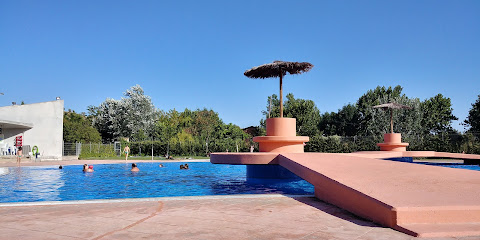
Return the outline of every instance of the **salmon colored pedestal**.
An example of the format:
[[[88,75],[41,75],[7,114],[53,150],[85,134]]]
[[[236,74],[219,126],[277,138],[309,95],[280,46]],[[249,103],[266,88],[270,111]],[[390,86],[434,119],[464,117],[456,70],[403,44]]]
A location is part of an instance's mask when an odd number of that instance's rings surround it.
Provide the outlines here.
[[[401,134],[399,133],[387,133],[385,134],[384,135],[384,143],[377,143],[377,146],[379,146],[381,151],[406,151],[406,147],[410,144],[408,143],[402,143],[401,140]]]
[[[309,141],[309,137],[305,136],[296,136],[296,118],[270,118],[266,120],[266,130],[267,136],[262,136],[254,137],[253,141],[259,143],[259,151],[263,152],[304,153],[304,143]]]

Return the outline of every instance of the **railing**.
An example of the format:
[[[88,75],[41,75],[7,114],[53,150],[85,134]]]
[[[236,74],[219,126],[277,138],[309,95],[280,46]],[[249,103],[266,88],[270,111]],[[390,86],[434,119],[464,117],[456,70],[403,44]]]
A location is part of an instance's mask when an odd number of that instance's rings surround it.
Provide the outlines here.
[[[81,152],[82,144],[83,143],[63,143],[63,145],[62,152],[63,156],[79,156]]]

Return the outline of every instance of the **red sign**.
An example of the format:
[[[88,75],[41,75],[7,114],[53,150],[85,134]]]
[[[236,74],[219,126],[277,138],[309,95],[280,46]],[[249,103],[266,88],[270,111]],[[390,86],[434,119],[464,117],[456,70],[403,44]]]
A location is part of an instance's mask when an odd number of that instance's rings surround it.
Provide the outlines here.
[[[15,140],[15,146],[20,147],[22,146],[22,136],[17,136]]]

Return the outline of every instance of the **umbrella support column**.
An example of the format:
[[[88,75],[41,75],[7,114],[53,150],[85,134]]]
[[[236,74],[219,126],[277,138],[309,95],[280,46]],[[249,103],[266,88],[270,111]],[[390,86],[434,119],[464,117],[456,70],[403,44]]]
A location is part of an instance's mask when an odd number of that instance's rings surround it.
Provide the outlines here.
[[[388,133],[384,134],[384,142],[382,143],[377,143],[377,146],[379,146],[381,151],[406,151],[406,147],[410,144],[408,143],[402,143],[401,140],[401,134],[399,133]]]
[[[259,152],[295,153],[304,153],[304,143],[309,141],[309,136],[296,136],[296,118],[270,118],[266,120],[266,126],[267,136],[262,136],[254,137],[253,141],[259,143]]]

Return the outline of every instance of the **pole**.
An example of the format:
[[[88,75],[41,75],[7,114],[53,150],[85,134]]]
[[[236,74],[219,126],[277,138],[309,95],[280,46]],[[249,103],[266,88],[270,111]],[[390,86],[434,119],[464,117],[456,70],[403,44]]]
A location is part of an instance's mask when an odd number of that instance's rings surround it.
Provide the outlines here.
[[[280,76],[280,118],[283,118],[283,87],[282,82],[283,78],[282,80],[283,75],[281,71]]]
[[[391,129],[391,133],[395,133],[393,131],[393,109],[390,109],[390,121]]]
[[[272,97],[270,97],[269,101],[268,118],[270,118],[272,103]]]

